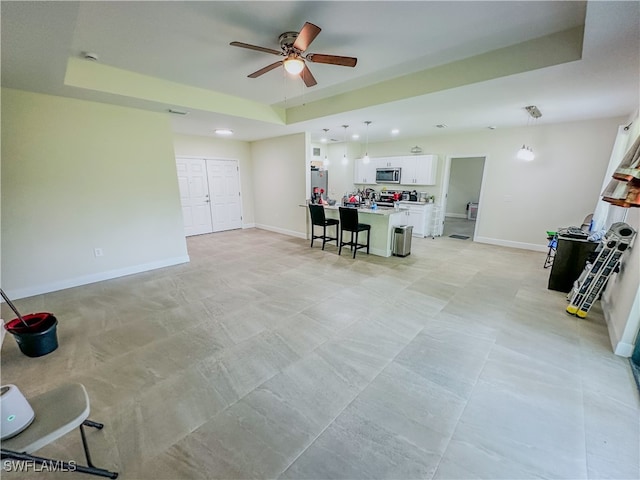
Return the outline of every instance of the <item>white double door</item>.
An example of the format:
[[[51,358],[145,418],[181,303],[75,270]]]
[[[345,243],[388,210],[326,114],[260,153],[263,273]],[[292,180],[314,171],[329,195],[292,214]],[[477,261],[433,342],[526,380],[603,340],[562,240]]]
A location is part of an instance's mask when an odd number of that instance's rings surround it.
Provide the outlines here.
[[[240,196],[238,162],[234,160],[215,160],[196,158],[177,158],[176,163],[185,232],[186,236],[196,235],[242,228],[242,223]]]

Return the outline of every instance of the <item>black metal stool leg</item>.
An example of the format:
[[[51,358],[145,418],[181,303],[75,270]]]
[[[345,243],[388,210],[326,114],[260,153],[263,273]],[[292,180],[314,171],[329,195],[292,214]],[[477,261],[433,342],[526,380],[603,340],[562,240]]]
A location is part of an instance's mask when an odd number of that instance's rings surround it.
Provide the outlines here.
[[[51,459],[13,451],[2,449],[0,455],[2,459],[10,459],[29,462],[39,465],[48,465],[53,472],[55,469],[61,471],[85,473],[108,478],[115,479],[118,477],[118,473],[95,467],[79,465],[74,463]]]
[[[371,230],[370,227],[367,231],[367,248],[366,253],[369,254],[370,242],[370,234]]]
[[[83,423],[83,425],[89,426],[97,429],[101,429],[105,426],[103,424],[89,420],[85,420]]]
[[[88,466],[92,468],[96,468],[95,467],[92,462],[87,442],[85,433],[84,428],[83,429],[84,424],[81,424],[79,428],[80,429],[81,437],[87,463]]]
[[[326,225],[323,225],[323,236],[322,240],[323,240],[322,246],[322,250],[324,250],[326,242],[326,237],[327,239],[326,232]]]

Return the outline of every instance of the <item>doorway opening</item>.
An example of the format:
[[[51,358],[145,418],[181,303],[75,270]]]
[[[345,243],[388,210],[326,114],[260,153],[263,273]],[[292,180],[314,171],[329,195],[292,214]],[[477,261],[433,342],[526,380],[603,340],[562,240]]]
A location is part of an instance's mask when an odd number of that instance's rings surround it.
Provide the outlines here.
[[[239,169],[237,160],[220,160],[182,157],[176,159],[177,172],[183,216],[185,236],[191,236],[242,228],[242,220],[241,197],[239,183]]]
[[[454,156],[447,158],[443,182],[444,187],[442,208],[443,216],[443,226],[442,235],[463,240],[475,238],[480,216],[481,206],[480,202],[486,156]]]

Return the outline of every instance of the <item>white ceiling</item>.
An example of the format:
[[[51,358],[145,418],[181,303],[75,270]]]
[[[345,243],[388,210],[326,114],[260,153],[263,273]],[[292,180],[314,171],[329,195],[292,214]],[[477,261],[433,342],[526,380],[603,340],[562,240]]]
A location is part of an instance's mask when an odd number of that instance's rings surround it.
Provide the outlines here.
[[[240,97],[275,106],[292,107],[501,48],[584,24],[585,30],[582,60],[571,62],[406,99],[288,125],[278,125],[189,108],[190,114],[184,117],[171,116],[175,132],[210,136],[216,127],[232,127],[235,139],[252,140],[306,131],[317,141],[328,127],[330,137],[342,140],[344,132],[340,125],[350,124],[349,133],[364,133],[364,120],[371,120],[369,141],[389,140],[391,127],[400,129],[400,138],[497,127],[502,128],[528,124],[525,105],[536,104],[544,115],[537,123],[552,123],[631,114],[638,108],[640,83],[640,2],[516,1],[485,2],[379,1],[337,2],[286,1],[232,2],[2,2],[2,86],[162,111],[174,106],[63,85],[67,59],[88,51],[98,54],[100,63],[125,70]],[[358,66],[351,68],[319,64],[308,64],[319,84],[307,90],[300,80],[287,77],[280,68],[255,80],[246,75],[279,59],[268,54],[228,46],[232,40],[278,49],[277,36],[286,31],[298,31],[307,20],[323,29],[307,51],[358,57]],[[448,124],[448,129],[436,129],[435,124]]]

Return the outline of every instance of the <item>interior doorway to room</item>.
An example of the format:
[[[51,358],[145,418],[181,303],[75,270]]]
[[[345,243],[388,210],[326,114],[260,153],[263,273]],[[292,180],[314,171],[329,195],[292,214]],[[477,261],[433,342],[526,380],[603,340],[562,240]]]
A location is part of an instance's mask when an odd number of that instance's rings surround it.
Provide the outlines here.
[[[196,158],[177,158],[176,163],[185,232],[185,236],[190,236],[241,228],[242,224],[241,199],[239,185],[239,175],[238,162],[234,160],[220,160]]]
[[[481,208],[480,201],[485,160],[485,156],[474,156],[472,157],[452,157],[447,160],[444,182],[445,187],[443,204],[442,209],[444,213],[443,218],[443,236],[463,239],[474,239],[479,212]]]

